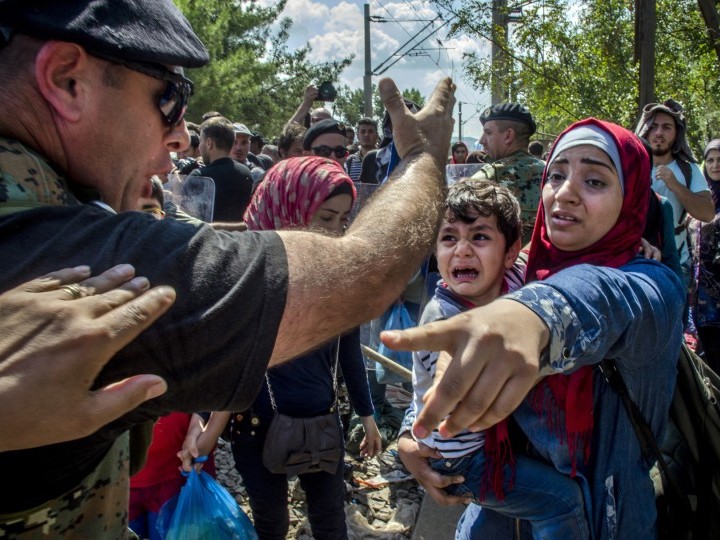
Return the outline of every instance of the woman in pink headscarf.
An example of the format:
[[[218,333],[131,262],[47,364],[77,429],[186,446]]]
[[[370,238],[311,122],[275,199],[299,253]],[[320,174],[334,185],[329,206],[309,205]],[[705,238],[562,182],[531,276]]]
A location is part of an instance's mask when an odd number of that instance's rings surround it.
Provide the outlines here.
[[[285,538],[289,529],[288,492],[288,475],[272,473],[264,464],[263,453],[266,444],[273,446],[273,440],[268,438],[268,429],[276,412],[294,418],[313,418],[336,411],[337,386],[334,382],[340,368],[353,407],[365,428],[365,437],[360,446],[361,456],[373,457],[381,450],[381,437],[374,420],[364,361],[359,346],[359,331],[355,330],[289,363],[268,370],[262,389],[249,410],[232,413],[213,413],[219,420],[230,418],[230,433],[235,466],[242,477],[248,494],[254,522],[260,540]],[[331,234],[342,234],[347,224],[356,193],[353,183],[340,165],[333,160],[319,157],[300,157],[282,161],[270,169],[258,187],[243,218],[250,230],[319,229]],[[316,472],[299,472],[298,477],[307,499],[309,519],[314,539],[322,540],[346,540],[347,536],[344,508],[345,491],[344,478],[344,462],[341,455],[336,466],[327,466]],[[210,444],[200,437],[197,447],[209,448]],[[338,415],[337,430],[342,429]]]
[[[325,158],[308,156],[284,160],[272,167],[258,187],[244,215],[244,220],[250,230],[272,230],[302,228],[318,228],[334,234],[341,234],[347,224],[350,211],[356,196],[355,186],[340,165],[332,160]]]

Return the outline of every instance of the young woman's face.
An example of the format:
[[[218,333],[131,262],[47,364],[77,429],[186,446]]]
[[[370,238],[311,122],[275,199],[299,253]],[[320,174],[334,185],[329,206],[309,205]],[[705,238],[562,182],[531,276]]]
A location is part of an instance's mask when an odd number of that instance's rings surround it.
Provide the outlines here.
[[[326,200],[318,209],[309,223],[309,228],[319,228],[337,234],[342,234],[348,223],[353,201],[351,194],[340,194]]]
[[[712,149],[713,150],[709,150],[705,159],[705,168],[707,172],[709,178],[714,181],[720,181],[720,151]]]
[[[549,167],[548,174],[542,193],[546,224],[549,239],[557,248],[567,251],[577,251],[590,246],[602,238],[615,224],[620,214],[623,201],[622,189],[619,178],[612,161],[605,152],[592,145],[581,145],[564,150],[557,156]]]
[[[456,163],[465,163],[468,155],[467,147],[460,145],[452,153],[453,157]]]

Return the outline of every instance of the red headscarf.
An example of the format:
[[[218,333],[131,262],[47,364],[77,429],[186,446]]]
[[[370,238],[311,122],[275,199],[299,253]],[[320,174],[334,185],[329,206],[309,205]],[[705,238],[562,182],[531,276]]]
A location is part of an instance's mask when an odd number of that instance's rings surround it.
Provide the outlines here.
[[[543,204],[539,205],[531,242],[526,278],[526,282],[543,279],[569,266],[586,263],[617,268],[628,262],[637,254],[647,214],[650,184],[650,159],[641,141],[630,131],[617,125],[592,118],[588,118],[571,125],[558,138],[554,146],[569,132],[580,126],[596,126],[606,132],[616,144],[621,161],[624,181],[623,190],[623,202],[617,222],[607,234],[593,245],[578,251],[567,252],[555,247],[549,240],[545,223],[545,212]],[[545,184],[549,167],[555,157],[553,149],[543,174],[542,187]]]
[[[459,141],[452,145],[451,154],[451,164],[463,164],[466,162],[465,161],[458,163],[455,158],[454,154],[456,149],[461,146],[465,147],[466,153],[466,161],[469,154],[469,149],[467,144],[463,141]]]
[[[249,230],[275,230],[297,228],[307,226],[318,209],[335,189],[346,184],[354,200],[356,196],[356,190],[351,179],[337,162],[327,158],[308,156],[287,159],[278,163],[269,170],[259,185],[244,215],[244,220]]]
[[[623,185],[623,202],[619,216],[614,226],[599,240],[589,247],[573,252],[560,250],[550,242],[547,232],[544,205],[540,203],[532,237],[526,277],[526,282],[542,280],[567,267],[583,263],[617,268],[627,263],[637,254],[646,219],[650,186],[650,158],[641,141],[630,131],[617,125],[592,118],[588,118],[572,125],[564,131],[556,141],[543,175],[542,186],[546,182],[549,167],[556,156],[555,149],[566,134],[580,126],[595,126],[608,134],[617,147],[622,169]],[[592,405],[593,401],[592,367],[586,365],[569,375],[555,375],[544,378],[531,393],[531,400],[536,411],[548,415],[549,423],[565,440],[569,447],[572,460],[572,475],[576,474],[576,453],[582,449],[585,461],[589,458],[590,440],[593,427]],[[565,430],[560,429],[556,421],[559,409],[565,412]],[[554,403],[548,403],[545,387],[549,387]]]

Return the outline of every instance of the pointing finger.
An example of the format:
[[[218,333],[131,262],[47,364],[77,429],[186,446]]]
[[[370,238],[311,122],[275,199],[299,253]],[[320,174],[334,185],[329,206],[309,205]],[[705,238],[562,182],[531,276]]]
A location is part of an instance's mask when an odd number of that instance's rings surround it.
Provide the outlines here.
[[[454,350],[456,346],[455,342],[456,338],[455,330],[459,321],[456,320],[459,316],[449,320],[430,323],[425,325],[404,330],[391,330],[381,332],[380,337],[381,341],[388,347],[395,350],[417,351],[421,350],[434,351],[446,351],[451,354]]]

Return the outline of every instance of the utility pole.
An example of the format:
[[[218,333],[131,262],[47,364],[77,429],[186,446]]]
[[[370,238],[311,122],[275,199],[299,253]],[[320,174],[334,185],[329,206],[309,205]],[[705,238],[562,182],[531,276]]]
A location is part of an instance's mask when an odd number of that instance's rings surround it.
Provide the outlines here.
[[[508,101],[508,58],[505,49],[508,44],[508,17],[507,0],[493,0],[492,7],[492,25],[491,36],[492,40],[491,59],[491,104],[495,104]]]
[[[364,112],[364,116],[370,118],[373,116],[372,93],[372,87],[371,78],[372,74],[371,65],[370,28],[370,8],[369,4],[364,4],[364,27],[365,63],[365,71],[363,79],[364,91],[363,90]]]
[[[656,0],[635,0],[635,27],[634,58],[635,62],[639,62],[639,91],[638,116],[642,111],[644,105],[655,101],[654,83],[655,71],[654,67],[655,57],[656,29]]]

